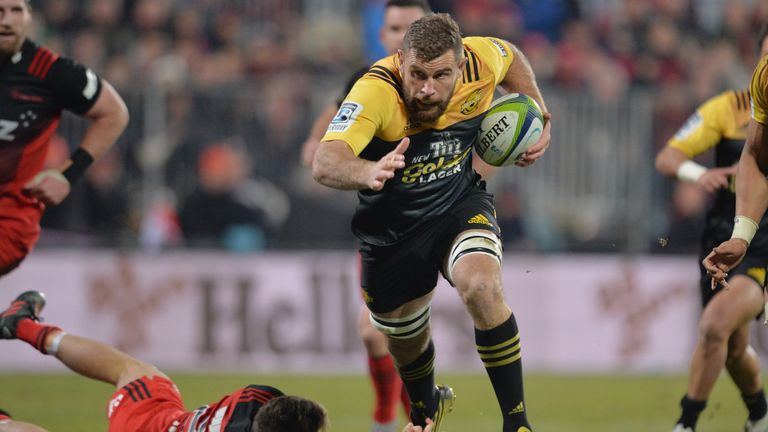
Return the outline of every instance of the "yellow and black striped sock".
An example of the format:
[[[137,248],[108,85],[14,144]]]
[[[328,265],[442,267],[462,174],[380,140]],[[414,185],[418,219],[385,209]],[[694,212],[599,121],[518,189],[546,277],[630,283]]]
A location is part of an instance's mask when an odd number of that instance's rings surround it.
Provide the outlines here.
[[[426,426],[426,418],[433,416],[437,408],[437,396],[435,387],[434,366],[435,352],[433,343],[431,339],[426,350],[415,361],[407,365],[399,367],[399,373],[411,399],[411,420],[415,425]]]
[[[527,419],[524,397],[520,342],[520,337],[514,315],[511,315],[507,321],[490,330],[481,330],[475,329],[475,334],[478,352],[493,386],[504,420],[503,432],[517,432],[523,427],[530,429],[531,427]]]

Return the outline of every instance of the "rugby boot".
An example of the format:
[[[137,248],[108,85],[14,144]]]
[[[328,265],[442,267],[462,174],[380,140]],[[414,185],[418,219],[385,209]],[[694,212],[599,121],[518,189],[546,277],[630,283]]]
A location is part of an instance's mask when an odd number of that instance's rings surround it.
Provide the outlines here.
[[[436,388],[438,396],[438,407],[433,417],[432,416],[433,423],[432,432],[440,432],[441,428],[442,422],[446,414],[452,411],[456,396],[452,388],[444,385],[437,385]]]
[[[692,428],[688,427],[684,427],[682,424],[678,423],[675,427],[672,432],[694,432],[694,430]]]
[[[41,293],[37,291],[26,291],[17,297],[11,304],[11,306],[0,314],[0,339],[12,339],[16,338],[16,332],[18,324],[22,319],[31,319],[35,321],[41,321],[39,314],[45,305],[45,296]]]

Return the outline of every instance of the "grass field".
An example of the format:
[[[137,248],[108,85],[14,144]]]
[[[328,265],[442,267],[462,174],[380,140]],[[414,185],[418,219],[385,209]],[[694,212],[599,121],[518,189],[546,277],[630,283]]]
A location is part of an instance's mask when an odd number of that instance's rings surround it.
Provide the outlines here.
[[[537,431],[599,432],[670,431],[678,413],[678,402],[685,388],[685,376],[572,376],[530,375],[525,378],[529,415]],[[0,375],[0,407],[10,411],[17,419],[34,422],[55,432],[86,432],[107,430],[105,418],[106,402],[112,391],[109,386],[71,375]],[[208,375],[170,374],[184,395],[187,408],[194,408],[209,402],[241,386],[252,383],[273,385],[287,393],[304,395],[322,402],[329,410],[334,432],[364,432],[368,430],[372,396],[367,379],[361,376],[307,376]],[[451,432],[501,431],[498,409],[486,377],[479,375],[439,375],[438,380],[454,387],[458,396],[455,410],[446,418],[444,431]],[[734,386],[724,376],[719,382],[699,425],[698,432],[740,431],[747,413]]]

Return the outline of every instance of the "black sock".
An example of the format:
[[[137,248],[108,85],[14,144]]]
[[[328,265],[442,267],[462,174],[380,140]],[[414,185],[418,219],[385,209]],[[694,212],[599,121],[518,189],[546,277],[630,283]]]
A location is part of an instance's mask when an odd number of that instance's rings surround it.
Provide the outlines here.
[[[696,424],[699,416],[706,406],[707,400],[699,401],[690,399],[686,394],[681,400],[680,404],[682,408],[682,413],[677,423],[681,424],[685,427],[691,428],[695,430]]]
[[[411,401],[411,420],[415,425],[426,426],[426,418],[432,418],[437,409],[438,402],[435,384],[434,371],[434,366],[435,352],[433,343],[431,339],[425,352],[420,355],[415,361],[407,365],[399,367],[399,373],[410,397]]]
[[[741,395],[749,412],[749,419],[753,421],[759,420],[765,416],[768,411],[768,407],[763,389],[753,395],[749,395],[743,394]]]
[[[520,427],[532,428],[527,419],[524,397],[520,342],[519,333],[514,316],[512,314],[508,320],[495,328],[488,330],[481,330],[475,329],[477,348],[493,387],[504,419],[504,432],[517,432]]]

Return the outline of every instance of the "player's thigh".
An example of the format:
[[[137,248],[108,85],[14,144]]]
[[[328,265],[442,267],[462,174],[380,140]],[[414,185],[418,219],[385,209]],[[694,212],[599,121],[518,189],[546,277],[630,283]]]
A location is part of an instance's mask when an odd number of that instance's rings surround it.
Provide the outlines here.
[[[714,327],[734,331],[742,325],[749,322],[761,313],[763,304],[763,296],[761,287],[755,280],[745,275],[735,275],[728,279],[729,289],[720,289],[707,304],[702,315],[701,322],[702,327]]]
[[[412,308],[412,304],[418,304],[421,298],[431,293],[436,285],[439,271],[438,264],[430,259],[429,252],[431,250],[430,237],[425,234],[405,240],[394,246],[380,247],[362,244],[360,250],[362,262],[361,281],[365,303],[369,310],[378,315],[391,313],[393,317],[402,313],[406,314]]]

